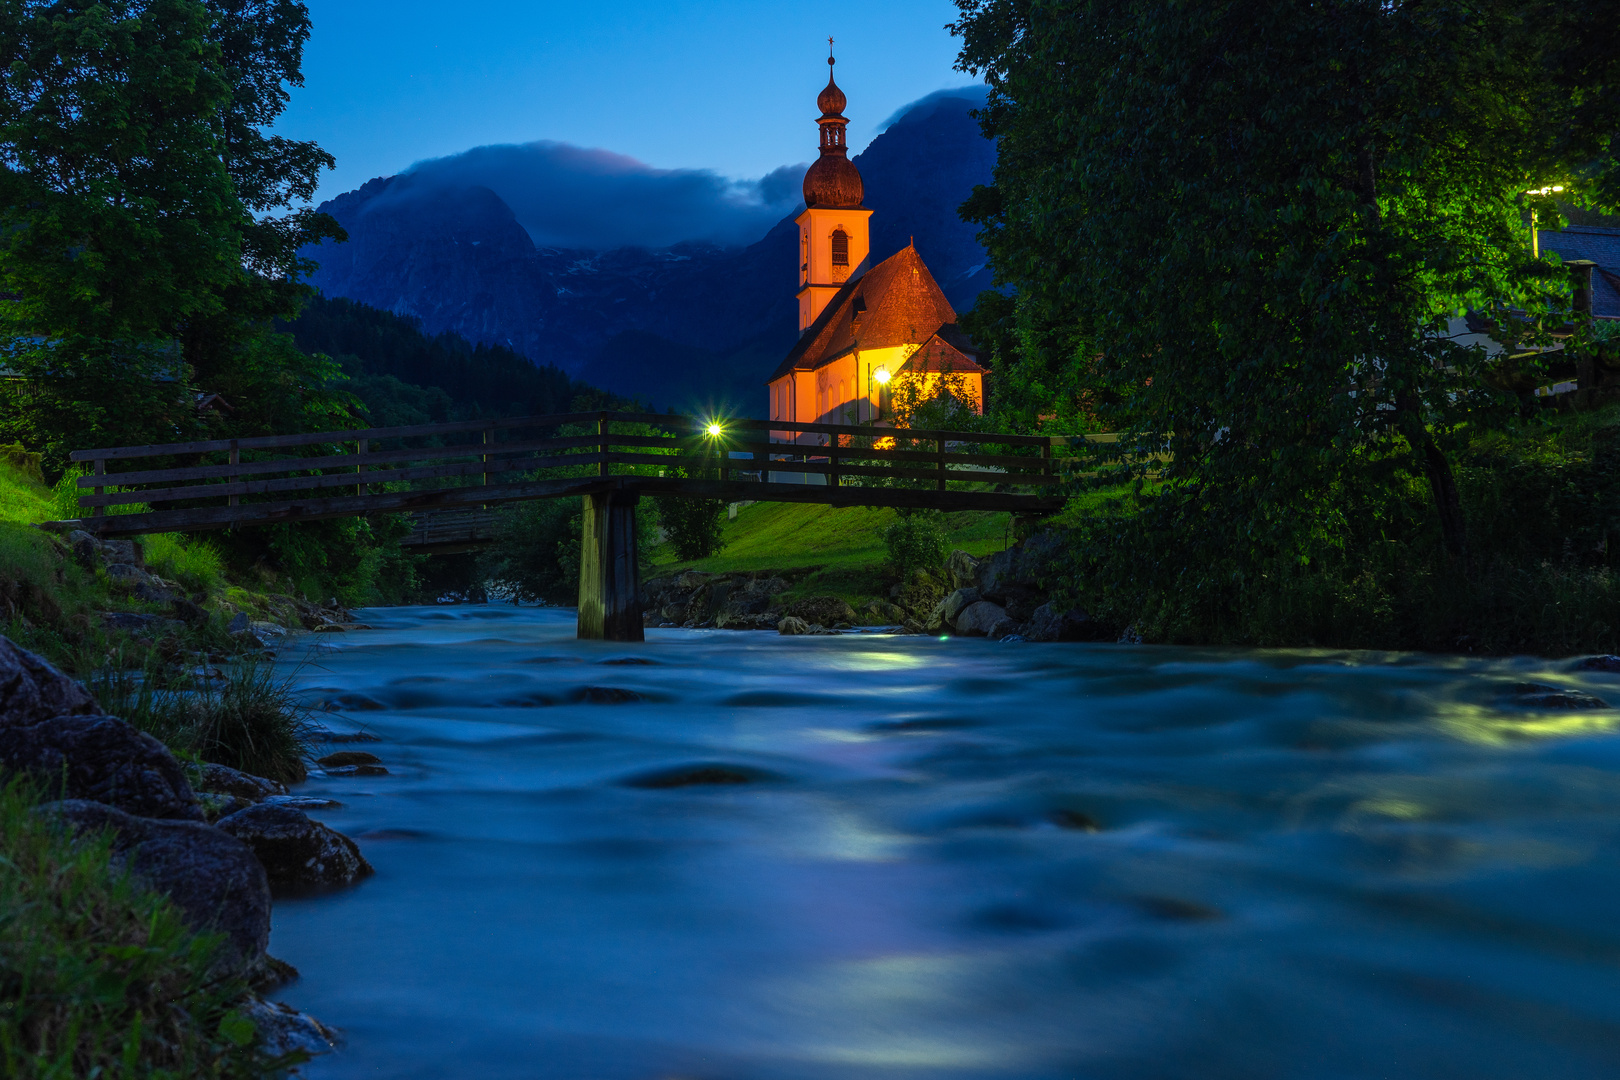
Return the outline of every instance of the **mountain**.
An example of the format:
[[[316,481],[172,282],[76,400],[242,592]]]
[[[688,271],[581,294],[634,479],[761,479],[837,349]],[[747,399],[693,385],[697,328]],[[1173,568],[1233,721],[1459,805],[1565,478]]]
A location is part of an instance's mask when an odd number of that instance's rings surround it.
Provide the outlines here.
[[[307,251],[321,266],[311,281],[328,297],[343,297],[417,319],[429,335],[451,333],[480,344],[507,347],[539,365],[553,365],[595,386],[660,407],[758,416],[765,409],[764,379],[796,340],[797,233],[790,214],[754,243],[737,249],[693,241],[655,250],[631,247],[596,250],[538,245],[507,203],[487,185],[432,182],[410,173],[374,180],[319,207],[342,223],[351,239]],[[977,184],[990,182],[996,152],[968,111],[982,102],[982,92],[933,95],[911,107],[854,159],[865,180],[866,205],[872,208],[872,254],[876,262],[913,240],[954,306],[965,310],[990,283],[985,254],[955,210]]]

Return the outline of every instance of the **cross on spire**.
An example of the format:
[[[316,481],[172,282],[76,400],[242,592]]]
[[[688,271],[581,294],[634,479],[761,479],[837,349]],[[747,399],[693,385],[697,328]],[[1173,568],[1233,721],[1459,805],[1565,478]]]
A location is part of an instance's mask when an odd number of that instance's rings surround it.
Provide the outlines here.
[[[829,61],[828,59],[829,66],[835,64],[835,59],[833,55],[833,50],[834,38],[830,35],[828,39],[829,47]]]

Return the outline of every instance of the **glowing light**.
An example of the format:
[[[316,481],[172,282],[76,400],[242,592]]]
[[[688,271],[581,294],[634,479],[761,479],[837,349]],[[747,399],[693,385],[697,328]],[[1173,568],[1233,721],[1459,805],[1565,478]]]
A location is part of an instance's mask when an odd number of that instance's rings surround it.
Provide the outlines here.
[[[873,371],[872,378],[881,385],[889,382],[891,378],[891,373],[885,368],[880,368]]]
[[[723,430],[721,425],[717,423],[710,423],[706,429],[708,435],[713,436],[719,436]]]

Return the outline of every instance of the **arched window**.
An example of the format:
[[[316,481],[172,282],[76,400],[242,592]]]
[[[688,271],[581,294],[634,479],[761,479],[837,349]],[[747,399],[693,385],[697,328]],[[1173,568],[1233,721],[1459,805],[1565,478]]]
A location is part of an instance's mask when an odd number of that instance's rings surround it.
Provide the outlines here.
[[[840,228],[831,233],[831,261],[833,266],[840,266],[847,267],[849,263],[849,235]]]

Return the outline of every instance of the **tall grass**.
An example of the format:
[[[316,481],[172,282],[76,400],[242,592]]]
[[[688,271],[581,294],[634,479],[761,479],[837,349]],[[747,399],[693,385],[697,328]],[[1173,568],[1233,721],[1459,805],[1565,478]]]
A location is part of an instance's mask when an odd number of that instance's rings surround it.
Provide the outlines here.
[[[218,548],[206,540],[190,538],[180,534],[152,534],[144,538],[144,556],[147,566],[160,576],[177,582],[189,591],[211,594],[222,588],[225,581],[224,559]]]
[[[242,980],[210,972],[221,937],[193,934],[167,898],[145,890],[112,864],[109,836],[73,839],[63,828],[32,811],[36,792],[16,780],[0,790],[0,1074],[21,1080],[239,1078],[278,1076],[294,1059],[272,1060],[256,1043],[254,1025],[233,1008],[249,989]]]
[[[104,709],[159,739],[175,752],[288,784],[306,780],[309,748],[315,725],[309,720],[309,712],[294,696],[291,677],[277,680],[272,666],[245,658],[224,668],[223,681],[189,678],[178,683],[160,684],[154,671],[100,670],[88,682]]]

